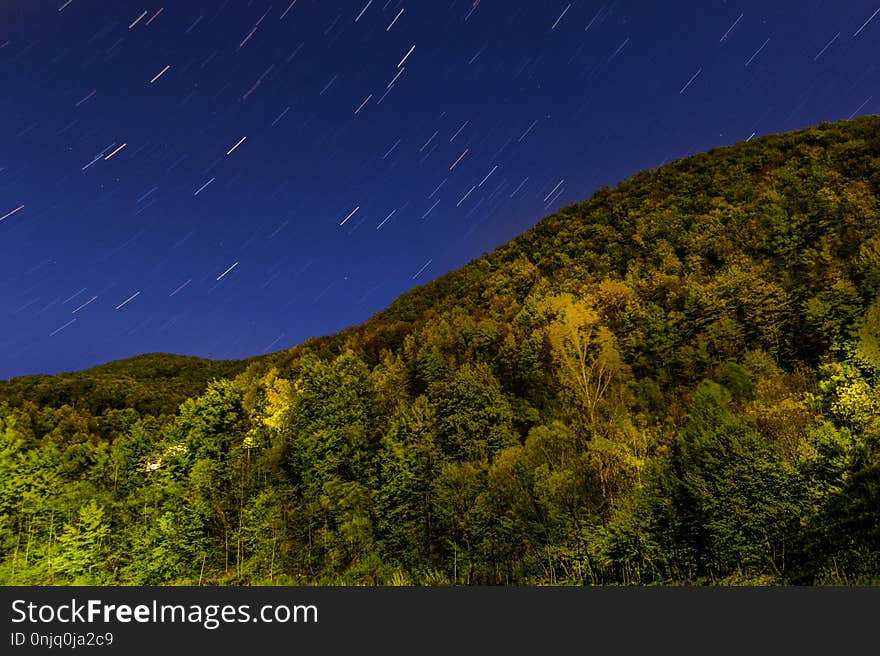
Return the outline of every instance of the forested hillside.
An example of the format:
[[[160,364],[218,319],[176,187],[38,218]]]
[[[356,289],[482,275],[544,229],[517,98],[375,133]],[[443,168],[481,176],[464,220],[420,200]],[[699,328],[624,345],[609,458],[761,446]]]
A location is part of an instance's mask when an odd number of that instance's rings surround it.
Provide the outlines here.
[[[183,400],[202,392],[213,379],[235,376],[247,367],[249,361],[213,361],[200,358],[160,353],[139,355],[129,359],[112,362],[79,372],[58,374],[53,376],[43,375],[26,376],[0,382],[0,399],[16,406],[28,401],[40,406],[58,407],[66,405],[85,410],[92,415],[99,415],[110,409],[132,408],[143,414],[172,414]]]
[[[252,361],[215,363],[164,355],[144,356],[75,374],[0,382],[0,584],[880,584],[880,117],[867,117],[744,142],[647,171],[550,216],[500,249],[405,295],[360,326]]]

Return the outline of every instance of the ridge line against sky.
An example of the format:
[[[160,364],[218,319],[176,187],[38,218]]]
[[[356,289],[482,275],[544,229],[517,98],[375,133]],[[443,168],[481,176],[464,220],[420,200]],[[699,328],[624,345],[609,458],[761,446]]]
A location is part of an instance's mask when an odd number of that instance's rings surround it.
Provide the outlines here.
[[[399,0],[336,2],[259,0],[137,3],[88,0],[11,0],[0,5],[0,249],[0,377],[75,370],[138,354],[158,351],[234,360],[280,349],[363,321],[402,293],[500,246],[551,212],[646,168],[758,135],[880,112],[880,2],[675,2],[509,2],[482,0],[418,3]]]

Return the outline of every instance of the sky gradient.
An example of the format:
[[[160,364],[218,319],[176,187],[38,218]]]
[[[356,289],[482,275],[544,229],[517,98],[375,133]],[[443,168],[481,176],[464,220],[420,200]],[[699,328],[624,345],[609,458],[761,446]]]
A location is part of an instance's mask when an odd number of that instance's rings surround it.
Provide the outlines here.
[[[443,274],[506,242],[551,212],[645,168],[759,135],[880,112],[880,1],[615,1],[466,1],[162,0],[158,2],[5,0],[0,12],[0,378],[74,370],[141,353],[158,351],[225,359],[268,353],[363,321],[408,289]]]

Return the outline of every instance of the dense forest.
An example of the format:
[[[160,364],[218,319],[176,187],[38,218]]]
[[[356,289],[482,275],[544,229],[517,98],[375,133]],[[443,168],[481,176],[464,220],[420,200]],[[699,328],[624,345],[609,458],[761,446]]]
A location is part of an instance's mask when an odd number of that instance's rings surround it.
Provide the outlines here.
[[[880,584],[880,117],[867,117],[751,140],[646,171],[546,218],[504,247],[405,295],[361,325],[275,354],[242,362],[215,362],[169,355],[147,355],[73,374],[29,377],[0,382],[0,584],[425,584],[724,584]]]

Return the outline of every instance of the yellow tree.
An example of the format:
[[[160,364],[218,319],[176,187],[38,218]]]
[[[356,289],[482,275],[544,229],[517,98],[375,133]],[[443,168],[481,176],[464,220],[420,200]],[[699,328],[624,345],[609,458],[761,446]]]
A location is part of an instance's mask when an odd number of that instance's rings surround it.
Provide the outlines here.
[[[645,435],[628,421],[626,383],[630,373],[617,350],[613,333],[601,323],[592,296],[579,298],[567,293],[545,299],[543,307],[549,320],[547,334],[562,390],[562,398],[567,398],[573,412],[572,417],[575,426],[591,436],[585,450],[592,467],[601,493],[607,504],[601,515],[606,521],[618,500],[630,486],[637,483],[645,450]]]
[[[579,414],[585,418],[588,427],[593,431],[599,430],[603,419],[612,421],[623,408],[623,382],[628,371],[617,350],[614,336],[608,328],[600,324],[600,318],[591,298],[578,299],[567,293],[547,298],[544,303],[544,309],[551,319],[547,332],[554,360],[557,364],[560,381],[572,397]]]

